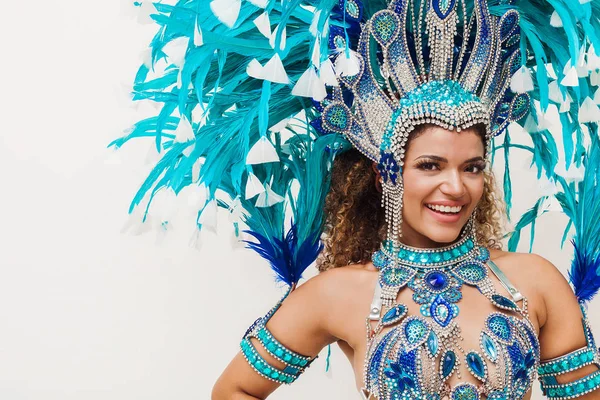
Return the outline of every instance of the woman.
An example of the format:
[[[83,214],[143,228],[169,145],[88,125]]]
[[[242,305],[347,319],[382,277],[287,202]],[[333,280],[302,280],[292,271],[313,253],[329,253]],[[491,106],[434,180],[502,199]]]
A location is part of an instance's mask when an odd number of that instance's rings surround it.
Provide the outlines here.
[[[598,81],[597,32],[599,2],[570,3],[458,1],[371,1],[364,4],[356,0],[298,2],[214,0],[210,3],[182,1],[175,6],[156,5],[161,31],[153,43],[153,58],[176,58],[166,45],[184,38],[184,60],[168,67],[163,77],[148,80],[149,67],[139,69],[135,96],[165,103],[159,116],[138,123],[127,138],[154,135],[158,146],[168,150],[134,200],[136,206],[152,188],[150,199],[165,189],[208,187],[208,200],[198,211],[197,230],[209,223],[218,205],[231,210],[237,237],[241,222],[256,240],[247,244],[270,262],[278,277],[290,287],[287,295],[265,316],[256,320],[243,337],[241,349],[214,387],[213,399],[265,398],[281,384],[295,382],[324,346],[337,342],[354,366],[357,386],[365,399],[526,399],[537,375],[548,398],[600,398],[600,357],[587,321],[584,304],[597,292],[600,282],[596,268],[600,246],[598,230],[587,213],[600,206],[595,188],[600,166],[597,133],[600,110],[587,95]],[[538,173],[556,182],[556,198],[573,223],[575,255],[570,277],[576,293],[553,265],[539,256],[501,251],[501,209],[488,165],[495,151],[503,149],[507,162],[510,148],[531,151]],[[559,131],[564,132],[565,164],[585,167],[585,178],[576,186],[553,172],[558,162],[554,127],[548,117],[549,104],[560,105]],[[512,145],[508,125],[526,121],[534,146]],[[321,274],[295,289],[302,273],[320,253]],[[544,197],[518,224],[509,244],[514,246],[521,228],[534,221]],[[204,110],[205,123],[194,125],[195,110]],[[510,201],[510,174],[504,177],[505,198]],[[526,64],[536,60],[535,86]],[[531,22],[552,15],[553,26]],[[504,144],[495,148],[494,139],[504,134]],[[216,200],[216,189],[224,190],[228,196]],[[290,117],[306,121],[301,127],[290,122]],[[319,242],[324,230],[325,250]],[[176,108],[182,118],[170,116]]]
[[[482,240],[490,249],[490,257],[506,275],[527,301],[530,320],[539,339],[541,359],[551,359],[586,346],[586,341],[581,322],[582,315],[573,292],[560,272],[546,260],[537,255],[499,251],[497,211],[498,198],[494,197],[492,175],[484,169],[482,136],[474,129],[457,133],[433,126],[423,126],[409,140],[403,177],[405,188],[404,205],[403,244],[422,249],[435,249],[455,243],[476,206],[485,209],[479,224]],[[274,337],[294,351],[314,358],[325,345],[337,342],[349,359],[355,371],[357,388],[363,388],[365,358],[368,348],[365,324],[379,272],[367,256],[376,250],[380,242],[377,228],[383,221],[377,200],[377,183],[380,178],[372,171],[367,158],[350,150],[336,160],[328,205],[330,221],[337,224],[330,229],[328,253],[334,261],[322,261],[321,268],[324,272],[302,285],[289,296],[267,324]],[[265,398],[281,384],[258,375],[240,353],[227,368],[214,387],[212,399],[238,399]],[[487,315],[499,310],[472,287],[465,287],[460,302],[460,325],[464,333],[461,345],[467,352],[471,349],[480,351],[480,333]],[[559,383],[574,381],[598,369],[596,365],[587,365],[581,369],[558,376]],[[420,315],[419,308],[411,297],[413,293],[408,288],[400,292],[397,302],[408,306],[408,315]],[[455,374],[446,382],[453,387],[460,382],[482,383],[471,374],[464,363],[460,368],[462,380]],[[441,215],[430,209],[431,205],[459,206],[461,210],[456,214]],[[269,363],[279,368],[285,367],[258,345],[257,349]],[[507,297],[511,296],[494,275],[494,285],[497,291]],[[364,258],[364,263],[339,267],[357,258]],[[597,391],[581,398],[600,398]],[[348,231],[357,234],[348,244]],[[510,393],[498,398],[513,398]],[[502,378],[496,386],[502,388]]]

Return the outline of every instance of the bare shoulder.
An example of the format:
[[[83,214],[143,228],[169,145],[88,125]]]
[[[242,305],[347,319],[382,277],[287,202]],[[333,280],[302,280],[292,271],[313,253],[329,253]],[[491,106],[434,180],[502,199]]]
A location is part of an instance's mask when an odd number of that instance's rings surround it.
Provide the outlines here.
[[[368,265],[356,264],[330,269],[315,276],[308,280],[298,288],[297,292],[307,297],[318,299],[329,304],[334,305],[341,303],[347,304],[348,300],[358,297],[361,297],[361,293],[373,292],[376,274],[375,270],[370,269]]]

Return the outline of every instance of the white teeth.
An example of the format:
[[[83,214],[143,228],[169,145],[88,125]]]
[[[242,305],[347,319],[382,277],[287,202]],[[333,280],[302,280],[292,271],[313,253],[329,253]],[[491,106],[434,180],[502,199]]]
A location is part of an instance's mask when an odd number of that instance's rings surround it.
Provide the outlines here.
[[[448,213],[457,213],[461,211],[462,207],[463,206],[457,206],[453,207],[449,206],[437,205],[426,204],[427,207],[433,210]]]

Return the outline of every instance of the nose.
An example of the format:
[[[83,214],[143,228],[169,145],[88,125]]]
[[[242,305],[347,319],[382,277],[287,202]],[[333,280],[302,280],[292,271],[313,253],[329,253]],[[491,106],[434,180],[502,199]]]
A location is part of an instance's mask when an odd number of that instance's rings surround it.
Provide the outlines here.
[[[466,188],[463,181],[462,177],[459,171],[455,170],[450,170],[446,175],[444,181],[440,186],[440,190],[447,196],[455,198],[459,198],[463,197],[466,193]]]

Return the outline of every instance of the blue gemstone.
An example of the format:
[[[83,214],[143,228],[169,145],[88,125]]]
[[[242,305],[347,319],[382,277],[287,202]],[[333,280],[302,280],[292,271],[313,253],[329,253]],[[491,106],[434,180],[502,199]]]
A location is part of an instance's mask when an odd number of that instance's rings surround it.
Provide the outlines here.
[[[456,386],[453,391],[451,398],[453,400],[479,400],[480,398],[479,393],[477,389],[474,385],[467,383],[463,383]]]
[[[432,330],[427,341],[428,349],[431,355],[433,356],[438,353],[437,352],[439,348],[439,344],[437,336]]]
[[[405,315],[407,311],[405,306],[400,304],[395,306],[391,309],[386,312],[383,317],[382,320],[383,325],[386,326],[394,323],[398,321]]]
[[[427,279],[428,283],[431,287],[435,289],[439,289],[443,288],[446,284],[447,282],[447,278],[445,274],[436,271],[431,273],[427,275]]]
[[[518,307],[514,302],[504,296],[496,294],[494,294],[491,299],[501,307],[512,309],[517,309]]]
[[[494,314],[487,318],[487,324],[488,328],[496,337],[502,341],[508,342],[512,338],[512,334],[510,325],[509,321],[504,315]]]
[[[431,304],[430,308],[430,312],[434,320],[440,325],[444,327],[448,325],[454,316],[454,314],[451,309],[451,304],[442,296],[438,294],[435,298]]]
[[[469,367],[471,372],[473,373],[475,377],[481,380],[485,380],[485,369],[484,362],[478,354],[474,352],[469,352],[466,357],[466,361]]]
[[[452,372],[456,362],[456,355],[452,350],[448,350],[444,355],[442,362],[442,380],[445,380]]]
[[[488,357],[491,361],[495,362],[497,359],[498,354],[496,346],[490,337],[486,333],[482,333],[482,338],[481,336],[482,342],[482,347],[484,352]]]

